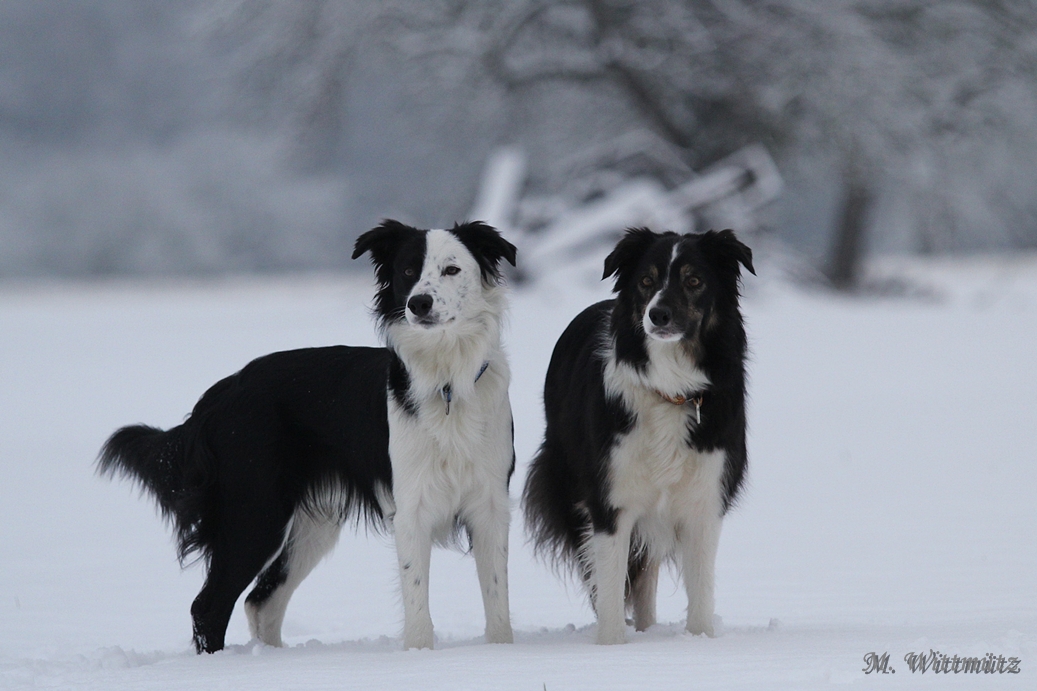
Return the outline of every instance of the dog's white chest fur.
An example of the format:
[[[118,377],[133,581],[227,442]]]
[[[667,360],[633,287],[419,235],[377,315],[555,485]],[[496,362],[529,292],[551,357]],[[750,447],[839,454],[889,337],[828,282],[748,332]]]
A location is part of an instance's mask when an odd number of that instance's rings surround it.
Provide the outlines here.
[[[690,431],[697,422],[693,404],[677,405],[664,399],[659,392],[672,396],[705,389],[710,381],[685,355],[680,344],[649,341],[649,365],[643,373],[618,362],[608,352],[605,379],[609,395],[619,397],[635,419],[630,431],[620,437],[610,455],[610,502],[633,518],[636,524],[635,539],[660,559],[672,555],[686,526],[714,517],[718,520],[722,512],[721,481],[725,460],[723,451],[701,452],[690,445]]]
[[[501,354],[475,382],[477,371],[470,374],[474,387],[464,387],[466,396],[454,395],[448,415],[445,402],[438,393],[430,394],[416,405],[414,414],[405,410],[389,398],[390,455],[394,476],[394,492],[398,501],[413,501],[423,505],[428,521],[440,529],[448,529],[473,492],[483,491],[488,485],[506,487],[511,461],[510,406],[507,395],[509,374],[506,362]]]
[[[610,502],[635,517],[634,539],[657,559],[663,559],[673,555],[682,537],[682,531],[705,520],[719,520],[722,511],[721,480],[725,459],[723,451],[699,452],[689,447],[686,441],[687,433],[675,433],[674,428],[686,429],[684,421],[675,422],[664,419],[672,416],[672,412],[664,415],[642,415],[631,432],[623,437],[612,452],[610,465],[611,487]]]

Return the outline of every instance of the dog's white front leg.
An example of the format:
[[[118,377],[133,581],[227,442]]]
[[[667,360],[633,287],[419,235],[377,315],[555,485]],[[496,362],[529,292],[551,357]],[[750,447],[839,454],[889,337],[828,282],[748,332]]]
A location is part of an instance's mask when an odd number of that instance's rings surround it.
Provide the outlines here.
[[[625,601],[624,594],[627,576],[632,523],[621,513],[616,522],[617,528],[615,533],[597,532],[591,538],[591,548],[593,556],[593,575],[594,599],[598,623],[596,643],[601,644],[619,644],[625,642]]]
[[[432,541],[427,527],[413,517],[398,511],[394,519],[394,529],[404,605],[404,648],[433,648],[433,625],[429,609],[429,578]]]
[[[472,547],[482,594],[486,619],[486,642],[491,643],[513,643],[513,633],[510,620],[508,581],[508,541],[509,519],[508,500],[506,495],[492,506],[471,517],[469,523],[469,529],[472,539]]]
[[[714,635],[713,619],[714,615],[715,566],[722,521],[719,508],[700,517],[695,525],[686,526],[682,534],[682,563],[683,577],[688,599],[688,614],[686,628],[692,634],[705,634],[711,637]]]

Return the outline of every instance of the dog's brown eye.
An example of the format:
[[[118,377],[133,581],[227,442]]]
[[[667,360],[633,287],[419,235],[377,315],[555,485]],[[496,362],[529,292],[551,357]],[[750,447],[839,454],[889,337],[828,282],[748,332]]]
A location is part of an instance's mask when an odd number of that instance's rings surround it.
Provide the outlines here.
[[[651,287],[654,282],[651,276],[647,275],[641,279],[641,284],[645,287]]]
[[[692,276],[687,279],[686,283],[689,288],[696,288],[701,285],[701,281],[697,276]]]
[[[413,268],[408,268],[403,271],[404,275],[405,276],[409,278],[414,276],[415,272]]]
[[[461,270],[459,267],[451,265],[446,267],[443,271],[443,275],[451,276],[459,274]]]

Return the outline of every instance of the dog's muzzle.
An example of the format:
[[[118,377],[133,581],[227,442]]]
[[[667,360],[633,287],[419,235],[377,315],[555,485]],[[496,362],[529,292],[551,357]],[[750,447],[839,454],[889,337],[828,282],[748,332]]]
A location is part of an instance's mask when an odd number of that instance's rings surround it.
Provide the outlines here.
[[[425,294],[420,294],[410,297],[407,303],[407,309],[410,315],[413,315],[411,322],[426,326],[436,325],[437,320],[432,313],[434,301],[431,295]]]
[[[663,341],[675,341],[683,338],[683,332],[674,321],[672,310],[665,306],[653,306],[648,311],[644,320],[645,331],[652,338]]]
[[[649,309],[649,319],[653,326],[665,329],[671,325],[673,320],[672,310],[664,306],[656,306]]]

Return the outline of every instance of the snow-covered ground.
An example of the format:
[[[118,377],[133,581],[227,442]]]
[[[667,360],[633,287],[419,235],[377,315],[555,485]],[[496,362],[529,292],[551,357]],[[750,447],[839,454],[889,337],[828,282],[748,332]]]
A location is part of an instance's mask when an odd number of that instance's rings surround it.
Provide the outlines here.
[[[432,605],[439,650],[400,651],[401,614],[391,542],[376,535],[345,533],[337,550],[301,587],[288,609],[285,650],[251,643],[240,605],[230,625],[226,652],[198,657],[190,649],[189,605],[201,584],[201,568],[179,571],[169,531],[129,484],[95,478],[92,461],[103,440],[118,426],[139,421],[167,427],[179,422],[207,386],[257,356],[274,350],[335,343],[375,344],[367,308],[371,290],[367,277],[148,284],[0,286],[0,688],[149,689],[680,689],[811,689],[850,683],[887,688],[1032,688],[1037,657],[1037,347],[1037,259],[885,263],[878,269],[922,289],[912,298],[845,298],[793,288],[763,262],[759,278],[747,277],[745,309],[751,342],[750,481],[741,503],[725,522],[718,563],[717,612],[724,621],[717,639],[682,634],[684,597],[670,575],[661,587],[660,625],[617,648],[593,646],[593,616],[580,590],[532,559],[515,511],[511,571],[515,646],[482,644],[482,610],[471,559],[441,550],[433,559]],[[571,317],[609,289],[580,266],[513,296],[509,333],[519,466],[511,488],[516,499],[542,430],[540,387],[554,341]],[[959,656],[1001,655],[1022,660],[1019,675],[912,674],[903,656],[932,650]],[[864,674],[864,655],[889,652],[890,675]]]

